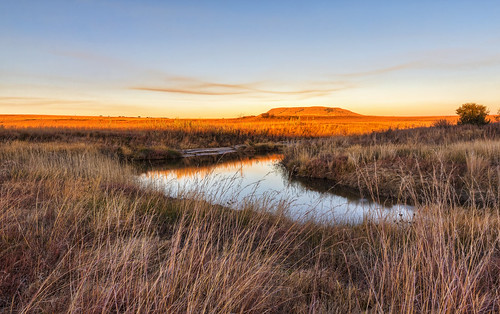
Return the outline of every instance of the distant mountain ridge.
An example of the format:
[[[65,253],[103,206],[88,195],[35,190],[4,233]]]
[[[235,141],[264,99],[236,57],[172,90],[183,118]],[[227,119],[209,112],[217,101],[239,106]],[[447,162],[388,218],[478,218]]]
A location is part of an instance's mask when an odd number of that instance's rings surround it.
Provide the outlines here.
[[[325,116],[338,117],[363,116],[348,110],[336,107],[310,106],[312,107],[288,107],[274,108],[263,114],[263,116],[274,116],[278,117],[283,116],[288,116],[286,117],[295,116],[299,117],[302,116]]]

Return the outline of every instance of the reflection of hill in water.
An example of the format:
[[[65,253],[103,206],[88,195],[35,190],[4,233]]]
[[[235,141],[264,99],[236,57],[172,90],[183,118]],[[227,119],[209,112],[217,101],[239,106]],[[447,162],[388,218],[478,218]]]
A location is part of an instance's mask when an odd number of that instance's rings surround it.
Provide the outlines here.
[[[249,158],[245,158],[217,163],[197,165],[196,166],[180,164],[166,167],[162,167],[162,169],[152,170],[148,171],[148,175],[157,176],[171,174],[178,178],[200,176],[198,177],[204,178],[213,172],[216,168],[221,170],[224,172],[230,172],[243,171],[244,167],[249,167],[258,163],[267,163],[278,162],[282,159],[282,155],[275,154]]]

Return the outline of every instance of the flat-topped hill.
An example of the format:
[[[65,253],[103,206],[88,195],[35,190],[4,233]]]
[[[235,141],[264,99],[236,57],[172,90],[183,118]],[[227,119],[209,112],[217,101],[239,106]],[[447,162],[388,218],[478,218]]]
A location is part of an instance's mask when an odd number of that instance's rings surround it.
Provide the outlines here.
[[[263,115],[274,116],[320,116],[324,117],[328,116],[335,117],[345,117],[356,116],[358,117],[363,115],[361,115],[345,109],[339,108],[328,107],[318,106],[313,106],[309,107],[291,107],[273,108]]]

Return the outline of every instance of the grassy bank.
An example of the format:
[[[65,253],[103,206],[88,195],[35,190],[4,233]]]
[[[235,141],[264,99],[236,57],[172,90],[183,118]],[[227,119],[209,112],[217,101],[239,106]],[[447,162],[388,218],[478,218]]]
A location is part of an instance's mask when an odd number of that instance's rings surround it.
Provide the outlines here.
[[[194,129],[187,126],[186,128],[168,129],[115,129],[97,128],[93,129],[77,128],[0,128],[0,143],[9,143],[14,141],[36,143],[68,143],[76,145],[90,145],[96,148],[102,153],[110,156],[128,160],[167,160],[179,158],[183,149],[204,147],[203,148],[232,146],[246,144],[247,148],[243,153],[249,153],[263,151],[270,148],[274,149],[275,143],[288,138],[284,136],[273,136],[263,132],[248,132],[241,130],[226,130],[218,128],[210,129]]]
[[[485,127],[455,126],[444,128],[425,128],[389,131],[358,136],[329,138],[302,142],[287,149],[283,163],[291,172],[298,176],[329,179],[335,184],[363,191],[367,195],[377,198],[392,198],[419,204],[427,204],[446,203],[450,205],[457,205],[491,207],[498,207],[500,202],[500,124],[496,123]]]
[[[94,146],[77,143],[69,144],[11,142],[0,145],[0,307],[3,312],[223,312],[353,312],[367,310],[381,312],[482,312],[499,310],[500,222],[499,207],[482,210],[456,208],[450,212],[444,203],[420,208],[412,222],[365,222],[360,225],[324,225],[294,222],[281,215],[269,214],[262,204],[249,205],[245,210],[235,211],[194,199],[180,200],[168,198],[151,188],[140,188],[134,178],[135,170],[103,154]]]

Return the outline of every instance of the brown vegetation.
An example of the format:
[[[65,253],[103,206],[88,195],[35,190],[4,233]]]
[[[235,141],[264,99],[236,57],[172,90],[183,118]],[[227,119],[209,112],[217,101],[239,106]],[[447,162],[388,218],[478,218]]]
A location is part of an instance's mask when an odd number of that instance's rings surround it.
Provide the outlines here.
[[[283,312],[451,312],[462,313],[499,311],[500,301],[498,290],[500,261],[500,218],[498,206],[480,212],[472,208],[449,211],[446,203],[428,199],[427,205],[418,209],[412,222],[366,221],[356,226],[339,224],[321,225],[310,222],[296,223],[281,215],[269,214],[263,204],[249,204],[245,210],[233,211],[195,199],[187,200],[170,199],[152,189],[139,187],[134,178],[134,170],[100,154],[92,145],[12,142],[0,145],[0,306],[2,311],[23,312],[223,312]],[[445,192],[446,181],[440,181]]]
[[[488,206],[498,206],[500,202],[500,124],[493,124],[485,127],[463,126],[452,126],[403,130],[389,131],[358,136],[340,137],[302,142],[286,150],[283,163],[295,175],[309,177],[330,179],[336,184],[358,189],[375,197],[391,198],[418,203],[431,198],[435,203],[450,201],[452,205],[461,204]]]

